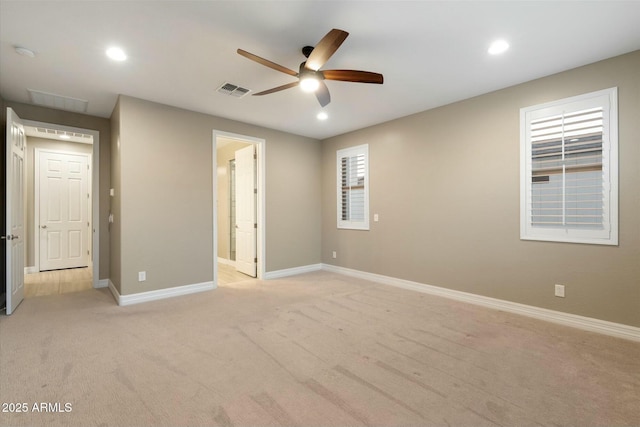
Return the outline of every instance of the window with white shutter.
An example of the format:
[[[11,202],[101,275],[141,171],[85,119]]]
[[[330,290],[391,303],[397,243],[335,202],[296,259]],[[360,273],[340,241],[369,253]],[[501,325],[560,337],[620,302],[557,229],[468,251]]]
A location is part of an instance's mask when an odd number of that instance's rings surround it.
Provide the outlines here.
[[[369,204],[368,163],[368,145],[366,144],[337,151],[337,228],[350,229],[369,230]]]
[[[618,166],[617,143],[617,89],[613,88],[588,94],[521,109],[521,239],[617,245],[618,241],[617,217],[618,213],[617,186]]]

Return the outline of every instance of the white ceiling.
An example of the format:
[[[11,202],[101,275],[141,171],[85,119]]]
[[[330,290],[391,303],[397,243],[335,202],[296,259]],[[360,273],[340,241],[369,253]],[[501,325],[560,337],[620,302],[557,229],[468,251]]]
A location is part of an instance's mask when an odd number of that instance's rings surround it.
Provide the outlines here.
[[[0,95],[6,100],[30,103],[27,88],[88,101],[88,114],[109,118],[119,93],[222,117],[321,139],[351,131],[639,49],[640,45],[640,1],[300,1],[0,1]],[[304,59],[299,49],[306,45],[315,45],[332,27],[346,30],[351,34],[323,69],[358,69],[382,73],[386,81],[381,85],[327,81],[333,100],[325,109],[330,119],[320,122],[315,117],[321,109],[315,97],[296,88],[265,96],[236,98],[215,92],[226,81],[257,92],[294,81],[292,77],[257,64],[235,53],[238,47],[295,70]],[[496,57],[486,54],[489,43],[497,38],[506,38],[512,47],[504,55]],[[104,55],[107,46],[120,45],[130,57],[125,63],[115,63]],[[17,54],[14,49],[17,45],[35,51],[35,59]]]

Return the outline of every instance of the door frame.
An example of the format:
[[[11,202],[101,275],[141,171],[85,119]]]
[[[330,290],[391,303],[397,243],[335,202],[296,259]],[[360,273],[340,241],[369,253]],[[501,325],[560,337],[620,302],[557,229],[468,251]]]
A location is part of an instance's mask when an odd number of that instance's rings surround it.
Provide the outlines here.
[[[218,284],[218,227],[217,223],[218,217],[217,162],[217,138],[233,139],[246,144],[252,144],[256,145],[257,160],[256,164],[257,168],[256,174],[257,178],[257,245],[256,249],[258,261],[257,262],[257,279],[261,279],[265,276],[266,260],[266,237],[265,230],[266,226],[265,207],[265,191],[266,185],[265,163],[266,139],[222,131],[214,129],[212,137],[212,161],[213,193],[213,274],[214,289]]]
[[[100,238],[99,228],[100,224],[100,205],[99,201],[100,197],[100,179],[100,160],[99,156],[100,150],[100,132],[96,130],[74,127],[51,123],[23,119],[24,126],[41,127],[49,129],[87,134],[93,137],[91,161],[91,174],[90,178],[91,182],[92,206],[91,224],[92,240],[91,256],[92,266],[92,280],[93,288],[98,288],[102,287],[99,280],[100,274],[99,256]]]
[[[39,273],[40,269],[40,217],[39,213],[40,207],[40,184],[39,180],[40,170],[39,171],[40,162],[39,155],[44,152],[65,155],[69,155],[86,157],[91,170],[93,169],[92,158],[92,154],[81,153],[68,151],[63,151],[46,148],[34,148],[34,175],[33,179],[34,199],[33,215],[34,223],[34,229],[32,230],[34,238],[34,266]],[[94,197],[92,185],[92,173],[87,175],[88,183],[89,200],[91,203],[91,210],[93,210],[93,199]],[[88,233],[86,237],[87,241],[87,248],[93,249],[90,244],[93,236]],[[93,220],[92,215],[88,217],[90,230],[93,230]]]

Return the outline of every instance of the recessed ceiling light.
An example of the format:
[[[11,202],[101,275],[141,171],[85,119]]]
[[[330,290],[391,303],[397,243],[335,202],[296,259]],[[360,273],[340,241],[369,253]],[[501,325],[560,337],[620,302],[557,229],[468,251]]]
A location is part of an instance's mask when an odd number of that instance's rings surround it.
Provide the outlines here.
[[[493,42],[490,46],[488,50],[488,53],[492,55],[497,55],[505,52],[509,48],[509,44],[504,40],[500,39]]]
[[[35,53],[32,51],[26,48],[22,47],[15,47],[15,50],[18,54],[32,58],[36,57],[35,56]]]
[[[107,48],[106,54],[108,57],[116,61],[123,61],[127,59],[127,55],[125,53],[121,48],[117,47],[112,47],[108,49]]]
[[[317,114],[317,119],[320,120],[324,120],[328,119],[328,114],[325,112],[321,112]]]

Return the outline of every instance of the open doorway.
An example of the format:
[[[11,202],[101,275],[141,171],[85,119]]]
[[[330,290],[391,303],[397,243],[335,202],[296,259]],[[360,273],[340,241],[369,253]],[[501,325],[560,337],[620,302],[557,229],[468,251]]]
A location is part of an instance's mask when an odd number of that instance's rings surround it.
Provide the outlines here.
[[[214,201],[214,281],[216,286],[263,277],[264,269],[264,140],[247,136],[217,131],[213,133]]]
[[[25,297],[29,297],[74,292],[98,287],[98,235],[95,231],[98,224],[98,190],[99,163],[95,157],[99,150],[99,134],[95,131],[24,120],[27,152],[26,164],[25,281]]]

